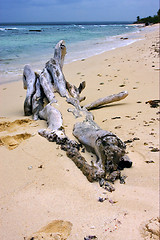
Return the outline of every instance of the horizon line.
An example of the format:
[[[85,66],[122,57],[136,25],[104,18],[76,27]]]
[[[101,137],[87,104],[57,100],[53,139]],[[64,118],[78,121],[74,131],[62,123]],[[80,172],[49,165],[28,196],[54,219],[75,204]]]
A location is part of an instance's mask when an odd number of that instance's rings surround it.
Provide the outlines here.
[[[132,23],[135,21],[127,21],[129,20],[123,21],[119,20],[117,21],[113,20],[115,21],[97,21],[93,20],[95,21],[43,21],[45,22],[39,21],[40,22],[36,21],[25,21],[19,22],[21,21],[15,22],[0,22],[0,24],[48,24],[46,23],[51,24],[76,24],[81,23],[85,24],[90,23],[96,23],[94,24],[99,23]]]

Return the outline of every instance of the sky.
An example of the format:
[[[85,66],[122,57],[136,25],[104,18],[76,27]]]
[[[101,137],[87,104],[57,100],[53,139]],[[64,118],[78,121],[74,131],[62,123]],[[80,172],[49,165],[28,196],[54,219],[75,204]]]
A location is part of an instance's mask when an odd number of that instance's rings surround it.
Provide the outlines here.
[[[65,22],[69,21],[73,22],[80,21],[136,21],[137,16],[144,17],[156,15],[159,8],[159,0],[0,0],[0,23],[15,22]]]

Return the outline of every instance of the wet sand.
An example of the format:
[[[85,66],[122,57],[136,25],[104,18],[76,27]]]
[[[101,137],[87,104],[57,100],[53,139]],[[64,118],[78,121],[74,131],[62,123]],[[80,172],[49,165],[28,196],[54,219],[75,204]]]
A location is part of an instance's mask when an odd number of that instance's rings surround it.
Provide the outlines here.
[[[68,231],[64,238],[69,235],[68,240],[80,240],[89,235],[96,236],[100,240],[117,240],[158,239],[159,195],[159,118],[159,108],[151,108],[147,101],[159,99],[159,76],[160,72],[159,57],[157,52],[159,39],[158,34],[158,25],[154,31],[146,33],[144,39],[125,47],[120,48],[86,59],[65,65],[63,71],[67,80],[77,86],[82,81],[86,81],[86,87],[81,94],[87,98],[82,104],[87,104],[99,98],[126,90],[129,92],[129,96],[122,101],[91,111],[94,115],[96,123],[102,128],[113,132],[124,141],[131,140],[126,143],[128,155],[133,162],[132,168],[123,170],[122,174],[127,175],[126,184],[120,184],[118,180],[113,184],[116,190],[110,193],[101,188],[98,183],[89,183],[83,174],[56,144],[50,142],[38,135],[37,130],[47,127],[45,121],[32,121],[31,117],[24,117],[23,106],[26,92],[21,81],[0,85],[0,179],[1,183],[0,192],[0,217],[1,221],[0,232],[1,240],[19,240],[27,238],[37,232],[37,239],[41,239],[41,228],[45,233],[45,239],[62,239],[62,235],[55,236],[55,231],[61,231],[54,226],[45,228],[49,223],[55,224],[54,220],[63,220],[66,225],[70,222]],[[73,115],[67,112],[67,102],[56,94],[59,106],[63,115],[65,131],[69,137],[73,139],[72,130],[75,120]],[[104,202],[98,202],[99,197],[107,198]],[[92,158],[91,154],[86,154],[86,158]]]

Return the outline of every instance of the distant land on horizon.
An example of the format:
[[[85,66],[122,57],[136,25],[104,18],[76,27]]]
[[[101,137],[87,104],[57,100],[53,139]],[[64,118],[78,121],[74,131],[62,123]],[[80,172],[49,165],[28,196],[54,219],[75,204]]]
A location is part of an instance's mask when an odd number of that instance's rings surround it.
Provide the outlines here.
[[[144,18],[140,18],[140,16],[137,16],[137,21],[133,22],[136,24],[141,24],[142,23],[146,25],[147,27],[149,24],[153,24],[160,23],[160,8],[157,12],[157,14],[153,16],[149,16]]]

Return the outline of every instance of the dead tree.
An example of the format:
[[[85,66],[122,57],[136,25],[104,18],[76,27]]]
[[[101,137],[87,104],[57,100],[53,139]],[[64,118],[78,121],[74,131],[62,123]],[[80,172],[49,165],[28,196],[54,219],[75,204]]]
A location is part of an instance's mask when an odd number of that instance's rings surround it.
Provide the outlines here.
[[[93,116],[89,110],[110,103],[124,99],[128,94],[126,91],[99,99],[82,107],[79,103],[86,98],[79,95],[85,87],[85,82],[82,82],[78,88],[66,81],[65,77],[62,70],[66,51],[65,41],[61,40],[55,47],[54,56],[46,64],[40,75],[37,74],[32,71],[29,65],[25,65],[23,75],[24,87],[27,88],[27,92],[26,99],[24,103],[24,111],[25,115],[32,115],[35,120],[39,118],[47,121],[47,129],[39,130],[39,134],[51,141],[55,142],[60,145],[62,150],[66,151],[67,156],[72,159],[77,166],[80,169],[90,182],[96,181],[100,181],[100,186],[104,185],[109,188],[110,191],[114,189],[108,184],[103,179],[112,180],[121,177],[120,171],[125,167],[131,167],[132,163],[125,154],[126,146],[116,135],[108,131],[102,129],[97,125],[93,119]],[[68,104],[73,104],[73,108],[67,110],[68,112],[72,112],[75,117],[84,116],[84,120],[75,124],[73,127],[73,134],[79,142],[72,140],[67,137],[65,133],[65,129],[63,127],[63,120],[62,115],[59,110],[54,107],[54,103],[56,101],[54,93],[55,91],[59,93],[61,97],[65,97]],[[96,155],[96,161],[89,164],[79,151],[84,147]],[[45,101],[48,104],[45,106]]]

